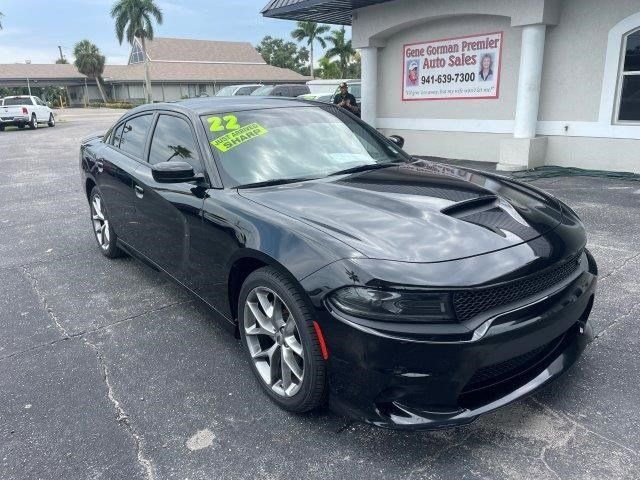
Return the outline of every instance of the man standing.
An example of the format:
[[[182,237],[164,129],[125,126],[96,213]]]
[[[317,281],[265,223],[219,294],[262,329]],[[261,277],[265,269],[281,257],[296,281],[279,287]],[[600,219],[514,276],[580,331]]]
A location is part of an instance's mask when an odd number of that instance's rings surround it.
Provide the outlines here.
[[[359,116],[359,109],[355,98],[348,90],[348,84],[344,82],[340,84],[340,91],[335,96],[332,103],[348,110],[354,114]]]

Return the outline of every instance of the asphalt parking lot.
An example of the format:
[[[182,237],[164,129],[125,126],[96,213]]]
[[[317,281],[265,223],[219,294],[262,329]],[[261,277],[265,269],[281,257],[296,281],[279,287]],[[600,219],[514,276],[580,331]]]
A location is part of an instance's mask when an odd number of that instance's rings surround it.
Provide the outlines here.
[[[328,411],[296,416],[281,411],[261,393],[238,342],[211,319],[205,308],[172,283],[131,258],[109,260],[100,255],[91,231],[88,206],[79,182],[78,147],[81,137],[109,126],[118,116],[118,111],[67,112],[55,128],[0,132],[0,479],[278,479],[282,478],[325,479],[640,479],[640,285],[640,182],[581,177],[558,177],[533,182],[569,203],[582,217],[589,232],[589,245],[600,265],[599,292],[591,319],[597,337],[567,376],[535,396],[484,417],[466,428],[426,433],[394,432],[348,422]]]

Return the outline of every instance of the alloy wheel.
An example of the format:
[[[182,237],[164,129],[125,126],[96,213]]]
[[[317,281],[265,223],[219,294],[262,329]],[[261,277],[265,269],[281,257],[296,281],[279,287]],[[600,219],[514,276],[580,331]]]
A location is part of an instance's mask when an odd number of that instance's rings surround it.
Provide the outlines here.
[[[294,318],[290,310],[282,299],[272,290],[265,287],[256,287],[248,294],[244,307],[244,334],[252,360],[261,379],[277,394],[283,397],[292,397],[300,390],[304,376],[304,354],[299,332]]]
[[[92,221],[96,238],[99,244],[104,250],[108,250],[110,243],[109,222],[105,215],[104,208],[101,199],[99,195],[94,195],[91,204]]]

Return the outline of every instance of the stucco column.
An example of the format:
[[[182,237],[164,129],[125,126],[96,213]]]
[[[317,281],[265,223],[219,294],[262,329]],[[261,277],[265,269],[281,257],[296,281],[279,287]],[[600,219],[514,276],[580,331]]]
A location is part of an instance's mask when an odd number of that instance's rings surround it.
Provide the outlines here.
[[[374,127],[376,126],[377,112],[377,94],[378,54],[378,47],[370,47],[362,47],[360,51],[361,57],[361,117],[365,122]]]
[[[500,160],[497,166],[497,170],[517,171],[544,165],[546,159],[547,137],[536,137],[538,119],[546,30],[546,24],[531,24],[522,26],[522,42],[513,138],[502,140],[500,144]]]
[[[535,138],[539,108],[541,81],[546,31],[546,25],[525,25],[522,31],[522,38],[521,55],[515,117],[514,138]]]

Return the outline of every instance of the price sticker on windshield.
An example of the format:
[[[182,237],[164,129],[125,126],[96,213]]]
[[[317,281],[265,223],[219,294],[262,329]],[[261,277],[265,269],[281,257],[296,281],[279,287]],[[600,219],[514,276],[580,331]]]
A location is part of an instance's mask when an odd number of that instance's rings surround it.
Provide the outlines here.
[[[244,143],[267,133],[269,131],[256,122],[234,130],[210,142],[212,146],[213,146],[222,152],[226,152]]]

